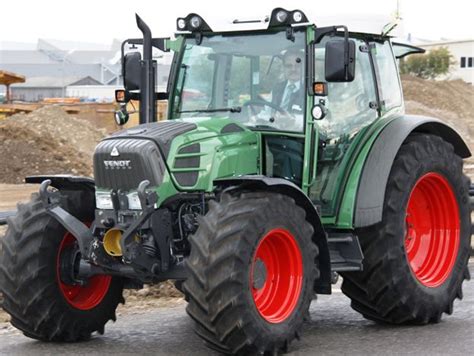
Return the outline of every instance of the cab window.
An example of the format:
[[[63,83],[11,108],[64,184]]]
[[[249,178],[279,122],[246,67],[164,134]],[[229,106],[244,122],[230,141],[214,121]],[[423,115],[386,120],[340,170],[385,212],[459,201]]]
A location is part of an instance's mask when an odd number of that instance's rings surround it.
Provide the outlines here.
[[[376,64],[376,68],[379,78],[380,84],[380,98],[383,104],[382,107],[385,111],[402,105],[402,100],[401,91],[396,62],[389,41],[385,41],[381,43],[376,42],[372,52]]]
[[[328,83],[328,96],[316,98],[323,101],[327,109],[327,114],[325,118],[317,122],[319,133],[317,172],[316,182],[310,189],[311,199],[322,206],[323,215],[334,215],[337,204],[336,199],[341,182],[348,151],[357,135],[377,119],[375,84],[367,45],[364,41],[357,39],[352,39],[356,44],[356,58],[355,77],[353,81],[344,83]],[[315,48],[315,81],[325,82],[324,64],[325,56],[325,46],[327,39],[323,39]]]

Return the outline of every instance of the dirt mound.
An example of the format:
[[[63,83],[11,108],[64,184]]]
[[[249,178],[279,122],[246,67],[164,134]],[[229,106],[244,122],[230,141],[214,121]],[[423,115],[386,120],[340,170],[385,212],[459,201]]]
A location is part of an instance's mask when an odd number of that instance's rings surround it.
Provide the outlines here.
[[[474,152],[474,87],[460,80],[444,81],[425,80],[411,76],[406,75],[402,77],[402,82],[406,108],[406,112],[410,114],[423,115],[438,118],[444,121],[457,130],[466,141],[471,151]],[[474,158],[470,157],[466,161],[464,166],[466,174],[474,181]]]
[[[452,125],[459,130],[463,137],[469,141],[470,148],[474,150],[474,87],[460,80],[444,81],[425,80],[411,76],[404,75],[402,78],[403,89],[407,113],[421,115],[436,117]]]
[[[403,75],[402,81],[404,96],[406,101],[415,101],[428,107],[446,112],[450,112],[459,118],[474,119],[474,87],[461,80],[446,80],[442,81],[428,80],[424,80],[413,76]]]
[[[35,174],[58,174],[59,173],[92,176],[92,153],[97,142],[105,135],[105,131],[94,127],[89,122],[69,116],[65,111],[58,107],[51,106],[41,108],[29,114],[18,114],[0,122],[0,154],[2,158],[3,168],[0,174],[0,182],[7,183],[22,183],[25,176]]]

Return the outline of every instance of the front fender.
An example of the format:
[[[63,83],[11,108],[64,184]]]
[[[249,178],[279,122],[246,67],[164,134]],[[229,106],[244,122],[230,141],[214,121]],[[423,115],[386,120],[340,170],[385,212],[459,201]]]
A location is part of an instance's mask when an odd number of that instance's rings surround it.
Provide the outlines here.
[[[297,204],[306,210],[307,220],[313,225],[314,231],[313,239],[319,249],[319,260],[320,278],[316,281],[315,288],[316,292],[322,294],[331,294],[331,268],[329,251],[326,232],[323,227],[318,211],[306,194],[297,186],[291,182],[280,178],[275,178],[259,175],[246,175],[237,177],[218,179],[214,180],[215,187],[224,188],[234,187],[237,189],[248,189],[254,191],[268,191],[287,195],[294,199]]]
[[[87,214],[93,212],[96,206],[95,197],[95,184],[93,178],[67,175],[37,175],[35,176],[29,176],[25,178],[25,183],[34,184],[40,184],[47,179],[51,180],[51,186],[59,190],[64,195],[69,198],[65,201],[65,209],[71,211],[69,204],[73,206],[81,206],[85,208],[80,210]],[[83,220],[88,217],[86,216],[78,216],[76,217]]]

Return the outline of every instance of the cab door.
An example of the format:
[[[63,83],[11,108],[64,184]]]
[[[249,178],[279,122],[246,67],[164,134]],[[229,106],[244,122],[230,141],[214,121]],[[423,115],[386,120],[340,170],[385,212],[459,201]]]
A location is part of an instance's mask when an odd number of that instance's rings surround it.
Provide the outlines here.
[[[327,96],[316,96],[315,101],[323,104],[327,109],[327,114],[322,120],[316,121],[318,133],[318,139],[315,146],[317,160],[316,177],[308,192],[313,203],[320,205],[323,217],[333,217],[337,214],[338,200],[338,195],[343,188],[344,174],[350,160],[351,152],[355,146],[358,139],[369,126],[379,117],[378,102],[376,94],[376,84],[374,76],[374,69],[369,51],[369,44],[362,39],[351,38],[356,44],[356,56],[355,77],[353,81],[340,83],[328,83]],[[314,64],[315,82],[325,82],[325,47],[328,37],[324,37],[321,42],[315,45]]]

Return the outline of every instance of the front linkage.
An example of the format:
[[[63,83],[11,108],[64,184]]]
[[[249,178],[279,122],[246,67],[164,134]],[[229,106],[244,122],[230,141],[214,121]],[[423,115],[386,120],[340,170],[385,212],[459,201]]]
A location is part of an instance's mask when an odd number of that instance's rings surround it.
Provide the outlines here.
[[[137,192],[142,208],[138,213],[120,209],[124,206],[122,201],[123,195],[120,190],[112,192],[113,211],[96,211],[96,222],[89,227],[60,206],[60,192],[53,192],[48,189],[52,181],[48,179],[41,183],[39,191],[40,198],[46,213],[55,219],[76,238],[78,249],[76,253],[63,255],[65,261],[61,261],[61,279],[66,279],[82,285],[90,277],[100,274],[118,275],[133,279],[137,279],[143,282],[164,280],[170,278],[185,279],[184,268],[180,265],[175,265],[170,269],[169,247],[163,239],[158,244],[158,254],[154,258],[146,251],[144,245],[137,241],[138,230],[153,229],[151,218],[154,212],[158,197],[155,191],[147,189],[150,183],[147,179],[142,181],[137,188]],[[121,232],[112,244],[121,252],[114,257],[107,253],[104,247],[104,239],[98,238],[107,229]],[[116,260],[121,255],[121,261]]]

